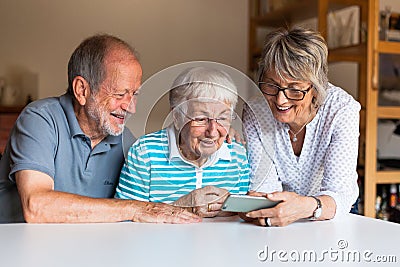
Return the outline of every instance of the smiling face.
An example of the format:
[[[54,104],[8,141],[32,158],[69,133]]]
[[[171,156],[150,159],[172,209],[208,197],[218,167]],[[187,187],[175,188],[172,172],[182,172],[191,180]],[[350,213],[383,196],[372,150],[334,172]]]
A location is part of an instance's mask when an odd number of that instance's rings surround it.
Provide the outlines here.
[[[100,85],[99,91],[94,94],[90,94],[86,105],[89,128],[92,133],[96,132],[102,135],[120,135],[124,128],[125,119],[127,114],[135,112],[136,100],[136,93],[140,85],[142,73],[141,67],[137,60],[128,52],[124,53],[116,49],[107,56],[104,63],[106,67],[106,76],[104,80]]]
[[[276,120],[280,121],[280,122],[289,124],[292,129],[297,129],[301,127],[309,118],[311,110],[312,103],[315,96],[315,89],[311,88],[311,90],[306,93],[303,100],[291,100],[287,99],[282,90],[275,96],[264,95]],[[262,81],[276,85],[277,85],[283,88],[293,88],[303,90],[307,90],[311,86],[310,82],[301,81],[288,79],[282,80],[273,72],[266,72],[263,76]]]
[[[187,114],[185,114],[187,121],[179,133],[179,145],[184,157],[192,161],[196,161],[200,167],[207,159],[210,156],[220,148],[225,140],[230,128],[232,111],[230,105],[225,103],[215,101],[205,102],[192,102],[189,105]],[[212,120],[208,120],[209,117]]]

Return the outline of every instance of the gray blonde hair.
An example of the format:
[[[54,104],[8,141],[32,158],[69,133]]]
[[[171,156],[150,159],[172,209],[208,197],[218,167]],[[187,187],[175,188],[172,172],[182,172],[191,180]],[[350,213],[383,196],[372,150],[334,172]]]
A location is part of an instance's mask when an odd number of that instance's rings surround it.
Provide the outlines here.
[[[80,76],[86,79],[92,91],[96,94],[99,90],[99,87],[106,77],[106,67],[104,63],[104,60],[109,52],[116,47],[120,47],[128,51],[138,60],[138,55],[134,48],[124,41],[114,36],[106,34],[100,34],[89,37],[83,41],[81,43],[72,54],[68,63],[68,87],[67,92],[73,96],[73,86],[72,84],[75,77]]]
[[[233,111],[238,101],[237,89],[231,77],[225,71],[200,66],[202,67],[193,67],[186,69],[179,74],[172,84],[172,88],[169,92],[169,96],[170,108],[172,109],[188,101],[193,100],[205,101],[210,99],[230,104]],[[175,113],[179,114],[180,112]]]
[[[317,93],[315,104],[318,106],[322,105],[326,97],[328,84],[328,61],[327,63],[328,49],[326,43],[322,36],[317,32],[298,27],[290,29],[280,28],[267,34],[265,41],[261,59],[259,63],[258,81],[261,81],[265,72],[275,72],[280,79],[284,80],[289,78],[294,80],[307,81],[311,82]]]

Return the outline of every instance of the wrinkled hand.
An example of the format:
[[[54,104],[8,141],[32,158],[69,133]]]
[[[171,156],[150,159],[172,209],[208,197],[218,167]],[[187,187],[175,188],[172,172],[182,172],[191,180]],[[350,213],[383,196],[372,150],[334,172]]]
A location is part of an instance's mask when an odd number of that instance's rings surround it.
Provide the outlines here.
[[[262,197],[266,197],[267,193],[252,191],[248,191],[247,195],[251,196]]]
[[[226,137],[226,139],[227,143],[231,144],[233,141],[234,140],[239,143],[242,143],[244,146],[246,143],[243,137],[232,127],[230,127],[229,132],[229,133]]]
[[[147,202],[143,202],[142,206],[138,208],[140,210],[133,215],[132,221],[138,222],[155,223],[170,223],[174,224],[193,223],[201,222],[201,218],[192,213],[181,208],[162,203]]]
[[[259,192],[253,191],[248,191],[246,195],[260,197],[266,197],[266,193]],[[239,217],[244,220],[248,222],[250,222],[254,220],[255,220],[255,218],[251,218],[247,216],[246,217],[247,213],[238,213]]]
[[[173,203],[173,204],[184,208],[191,208],[192,212],[202,217],[215,217],[221,212],[221,208],[224,201],[229,194],[228,190],[212,186],[208,186],[194,190]]]
[[[305,203],[309,203],[308,197],[302,196],[297,194],[293,192],[275,192],[273,193],[266,194],[266,197],[271,200],[276,201],[282,200],[282,202],[272,208],[258,210],[247,213],[246,217],[258,219],[260,225],[265,226],[265,218],[270,218],[270,226],[285,226],[298,220],[304,218],[304,214],[307,214],[308,210]]]

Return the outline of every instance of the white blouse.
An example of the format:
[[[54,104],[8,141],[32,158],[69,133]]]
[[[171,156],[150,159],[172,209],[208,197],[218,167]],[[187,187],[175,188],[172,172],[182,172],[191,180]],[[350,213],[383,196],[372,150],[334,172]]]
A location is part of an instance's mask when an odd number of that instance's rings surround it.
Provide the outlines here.
[[[335,217],[349,212],[359,193],[357,181],[358,176],[356,171],[358,151],[359,119],[360,104],[350,95],[341,88],[329,84],[326,99],[311,122],[307,124],[304,143],[299,158],[294,154],[290,140],[288,124],[279,122],[275,120],[264,97],[258,97],[251,100],[244,106],[243,117],[244,134],[247,141],[249,160],[251,168],[250,180],[251,179],[250,189],[259,192],[290,191],[306,196],[330,195],[336,202],[336,213]]]

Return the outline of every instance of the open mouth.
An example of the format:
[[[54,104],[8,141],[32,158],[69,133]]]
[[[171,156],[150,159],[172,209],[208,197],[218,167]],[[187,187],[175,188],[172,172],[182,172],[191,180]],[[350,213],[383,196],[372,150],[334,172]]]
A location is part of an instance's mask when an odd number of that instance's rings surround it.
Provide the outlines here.
[[[122,114],[111,113],[111,115],[117,119],[120,123],[123,123],[125,118],[125,116],[126,115]]]
[[[287,112],[294,106],[290,106],[286,107],[286,106],[284,107],[276,105],[275,105],[277,110],[280,112]]]
[[[201,143],[205,146],[210,147],[215,146],[215,141],[214,141],[210,139],[204,139],[200,141],[202,142]]]

